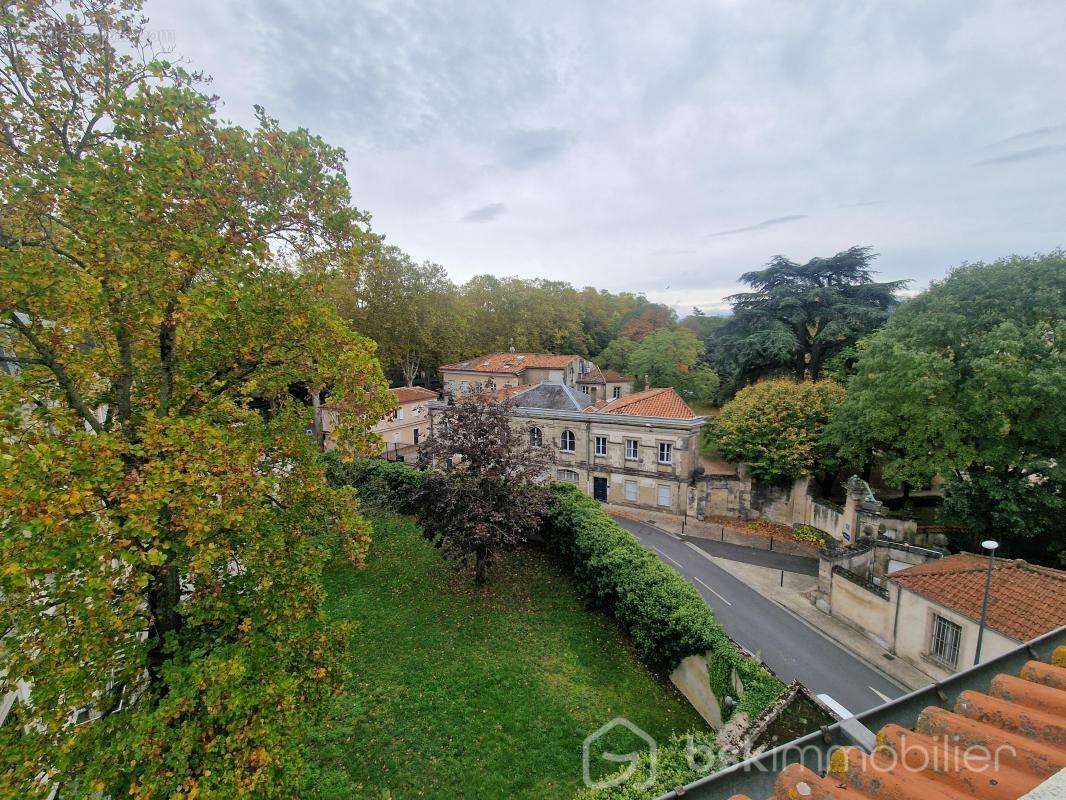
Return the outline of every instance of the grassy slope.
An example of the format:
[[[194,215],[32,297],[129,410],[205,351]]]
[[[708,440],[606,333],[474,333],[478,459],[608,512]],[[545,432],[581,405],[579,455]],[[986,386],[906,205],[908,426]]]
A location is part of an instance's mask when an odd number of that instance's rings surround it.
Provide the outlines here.
[[[368,569],[360,572],[338,564],[327,573],[331,613],[358,625],[350,652],[351,682],[309,743],[314,791],[304,796],[324,798],[542,798],[568,796],[581,787],[581,747],[584,737],[615,716],[626,716],[664,743],[670,733],[702,727],[702,721],[668,682],[649,673],[637,660],[609,618],[585,609],[564,573],[537,551],[519,551],[497,570],[492,585],[479,596],[472,592],[469,575],[458,575],[420,535],[416,526],[403,520],[378,521]]]

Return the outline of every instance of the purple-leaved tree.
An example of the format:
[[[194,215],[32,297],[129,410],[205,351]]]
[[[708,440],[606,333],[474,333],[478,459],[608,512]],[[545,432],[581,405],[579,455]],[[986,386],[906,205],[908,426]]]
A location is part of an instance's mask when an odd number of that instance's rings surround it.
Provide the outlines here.
[[[537,527],[547,508],[548,497],[544,481],[555,458],[550,448],[531,445],[528,426],[515,425],[507,404],[484,394],[449,406],[435,425],[433,434],[420,453],[421,464],[428,469],[423,501],[425,528],[446,556],[464,565],[473,557],[476,586],[484,585],[490,568],[500,553],[524,542]]]

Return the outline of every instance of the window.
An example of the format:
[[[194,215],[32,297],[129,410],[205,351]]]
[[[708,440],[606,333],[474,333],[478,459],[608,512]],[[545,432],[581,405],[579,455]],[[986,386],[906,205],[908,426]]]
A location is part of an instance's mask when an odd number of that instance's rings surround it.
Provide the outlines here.
[[[626,480],[624,485],[625,499],[630,502],[636,502],[638,498],[637,482],[634,480]]]
[[[598,456],[606,456],[607,452],[608,440],[606,436],[595,436],[595,454]]]
[[[667,484],[659,484],[657,487],[657,505],[667,507],[671,506],[671,487]]]
[[[470,385],[469,381],[461,381],[460,386],[460,391],[463,395],[469,393],[470,389]]]
[[[569,430],[564,430],[561,435],[560,440],[560,449],[565,452],[575,452],[575,436],[573,432]]]
[[[618,399],[621,395],[621,387],[615,386],[612,390],[612,395],[613,399]]]
[[[639,444],[638,440],[629,439],[626,440],[625,459],[628,460],[638,460]]]
[[[583,393],[588,394],[589,394],[589,387],[583,384],[582,389]]]
[[[420,431],[417,427],[413,431],[413,440],[415,445],[419,444],[420,440]]]
[[[395,415],[396,420],[404,420],[404,411],[402,407],[398,407],[396,410]]]
[[[394,433],[392,439],[392,441],[394,446],[399,444],[400,442],[400,438],[401,438],[399,433]]]
[[[579,475],[577,471],[570,469],[559,469],[557,472],[557,476],[559,480],[571,482],[576,484],[579,480]]]
[[[958,660],[961,637],[961,626],[939,616],[934,616],[930,655],[935,659],[950,667],[955,668]]]
[[[662,464],[668,464],[672,463],[672,444],[668,442],[659,442],[659,450],[658,461]]]
[[[538,447],[542,446],[542,430],[538,427],[532,427],[529,432],[529,442],[531,447]]]

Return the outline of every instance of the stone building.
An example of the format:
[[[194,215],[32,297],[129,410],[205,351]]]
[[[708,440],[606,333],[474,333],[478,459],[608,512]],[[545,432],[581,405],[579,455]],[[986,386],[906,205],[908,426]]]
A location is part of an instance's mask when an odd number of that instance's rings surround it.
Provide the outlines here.
[[[593,402],[615,399],[631,394],[633,389],[633,379],[613,370],[603,370],[593,365],[592,369],[581,376],[577,381],[577,387]]]
[[[873,640],[933,678],[940,679],[975,665],[977,639],[989,561],[985,556],[961,553],[889,571],[883,580],[873,580],[852,569],[834,567],[831,577],[827,610],[836,617],[855,626]],[[987,620],[981,654],[983,662],[1014,649],[1019,645],[1066,624],[1066,572],[1017,560],[997,559],[994,563]],[[896,559],[903,558],[900,544],[887,543]]]
[[[429,434],[429,402],[438,398],[438,393],[424,388],[415,386],[389,389],[398,402],[395,411],[374,425],[370,430],[382,439],[382,456],[390,460],[413,460],[419,444]],[[324,449],[329,450],[335,446],[331,436],[338,423],[341,409],[329,404],[322,406],[320,420]]]
[[[699,464],[699,433],[705,418],[696,416],[673,389],[653,389],[590,405],[586,393],[569,385],[547,382],[526,388],[510,387],[498,393],[512,402],[514,420],[527,431],[533,446],[554,448],[557,461],[552,478],[573,483],[588,494],[620,511],[632,509],[675,516],[689,512],[689,491]],[[435,416],[447,408],[445,402],[431,403],[431,414]]]
[[[544,382],[575,387],[582,378],[590,375],[597,369],[593,363],[577,355],[564,355],[508,352],[491,354],[440,367],[445,392],[454,397],[518,386],[532,386]]]

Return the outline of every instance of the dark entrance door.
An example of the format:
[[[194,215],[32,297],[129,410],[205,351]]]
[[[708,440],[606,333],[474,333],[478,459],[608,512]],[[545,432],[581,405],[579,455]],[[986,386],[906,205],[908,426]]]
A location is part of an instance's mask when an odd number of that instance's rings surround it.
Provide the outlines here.
[[[593,491],[594,499],[601,502],[606,502],[608,489],[607,478],[603,477],[593,477]]]

